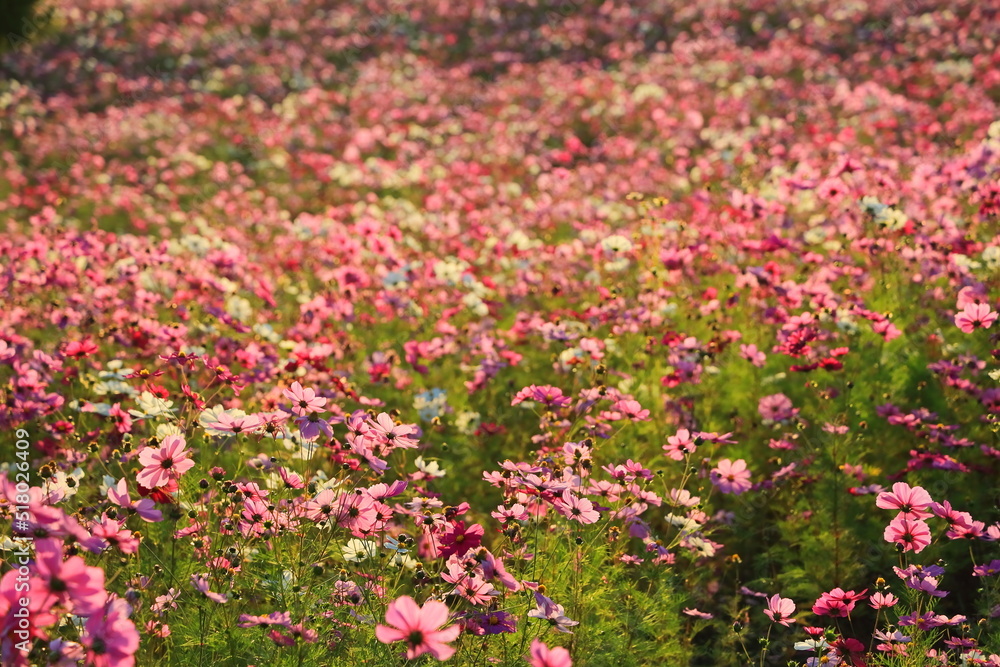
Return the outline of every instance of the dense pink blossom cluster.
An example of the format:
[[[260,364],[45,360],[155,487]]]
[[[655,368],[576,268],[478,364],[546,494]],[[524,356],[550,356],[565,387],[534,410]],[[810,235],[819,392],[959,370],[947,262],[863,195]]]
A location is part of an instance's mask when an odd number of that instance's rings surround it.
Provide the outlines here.
[[[33,545],[19,568],[13,539],[0,542],[0,654],[3,664],[120,667],[237,653],[276,663],[418,659],[571,667],[612,640],[593,631],[610,617],[591,586],[622,587],[621,605],[676,585],[674,643],[693,651],[711,633],[757,634],[764,652],[813,665],[862,665],[885,655],[945,664],[999,665],[1000,558],[995,483],[1000,457],[1000,68],[998,15],[984,2],[862,3],[791,0],[736,2],[326,2],[57,0],[50,28],[0,58],[0,209],[6,221],[0,244],[0,428],[31,433],[31,456],[0,462],[0,517]]]

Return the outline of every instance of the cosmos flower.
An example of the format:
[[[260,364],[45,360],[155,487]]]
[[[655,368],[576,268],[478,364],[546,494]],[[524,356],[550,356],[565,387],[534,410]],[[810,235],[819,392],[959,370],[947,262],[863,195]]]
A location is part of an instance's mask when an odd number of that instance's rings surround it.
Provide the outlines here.
[[[456,640],[462,629],[456,625],[442,627],[448,622],[449,608],[443,603],[433,600],[427,601],[421,608],[411,597],[403,595],[389,604],[385,618],[387,625],[377,625],[375,630],[376,638],[382,643],[406,642],[406,658],[411,660],[428,653],[438,660],[443,661],[451,657],[456,650],[447,643]]]
[[[139,462],[145,467],[137,475],[137,482],[146,488],[151,489],[167,485],[171,480],[175,480],[193,467],[196,463],[188,457],[190,453],[185,450],[186,443],[183,436],[173,435],[166,437],[158,448],[147,447],[140,451],[138,456]]]

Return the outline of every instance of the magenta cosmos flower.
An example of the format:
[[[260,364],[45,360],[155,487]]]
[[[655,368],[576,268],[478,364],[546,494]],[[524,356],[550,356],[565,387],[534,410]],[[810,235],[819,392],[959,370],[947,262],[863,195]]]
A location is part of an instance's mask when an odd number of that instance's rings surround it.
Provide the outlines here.
[[[375,633],[378,640],[386,644],[401,641],[406,642],[407,650],[406,655],[407,659],[413,659],[427,652],[440,661],[446,660],[454,654],[455,649],[447,644],[457,638],[461,631],[460,626],[454,625],[444,628],[440,627],[448,622],[449,610],[446,604],[436,601],[428,601],[421,608],[410,596],[403,596],[390,603],[386,613],[386,625],[377,625]]]
[[[786,627],[795,622],[795,619],[791,618],[796,609],[794,602],[788,598],[783,598],[776,594],[768,599],[768,608],[763,611],[773,622],[786,626]]]
[[[909,519],[900,514],[886,528],[884,532],[884,539],[888,542],[893,542],[902,546],[904,551],[912,551],[917,554],[931,543],[931,533],[929,527],[924,521],[917,519]]]
[[[976,328],[990,328],[997,319],[999,315],[995,312],[991,312],[991,308],[988,304],[980,303],[971,303],[966,305],[962,311],[955,316],[954,320],[956,325],[966,334],[972,333]]]
[[[572,663],[569,652],[563,647],[548,648],[542,641],[535,637],[530,647],[530,655],[528,659],[529,664],[533,667],[572,667]]]
[[[729,459],[724,459],[719,462],[717,467],[711,470],[711,482],[723,493],[731,493],[738,496],[751,488],[750,475],[745,460],[741,459],[734,462]]]
[[[921,487],[911,487],[903,482],[898,482],[893,485],[891,492],[881,492],[876,499],[876,505],[883,509],[895,509],[899,511],[900,516],[911,519],[922,519],[930,517],[933,513],[930,508],[933,503],[932,499],[928,492]]]

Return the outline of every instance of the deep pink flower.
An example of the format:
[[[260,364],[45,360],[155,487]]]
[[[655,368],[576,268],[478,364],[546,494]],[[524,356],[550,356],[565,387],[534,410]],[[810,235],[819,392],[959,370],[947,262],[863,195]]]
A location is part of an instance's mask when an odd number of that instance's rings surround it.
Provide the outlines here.
[[[537,638],[534,638],[530,647],[530,655],[527,660],[532,667],[572,667],[572,661],[569,653],[565,648],[559,647],[550,648]]]
[[[410,596],[402,596],[389,604],[385,618],[387,625],[377,625],[375,630],[376,638],[383,643],[406,642],[407,649],[406,654],[407,659],[413,659],[427,652],[440,661],[448,660],[456,650],[446,644],[457,638],[461,631],[460,626],[454,625],[442,628],[448,621],[449,609],[444,603],[432,600],[427,602],[420,608]]]
[[[462,555],[471,550],[479,547],[485,532],[484,528],[479,524],[473,524],[467,527],[463,521],[454,521],[448,525],[447,529],[440,538],[440,544],[439,557],[446,558],[454,554]]]
[[[189,454],[185,449],[186,443],[184,437],[180,435],[170,435],[165,437],[159,448],[145,447],[139,454],[139,462],[145,467],[138,473],[137,480],[142,486],[151,489],[167,485],[172,480],[176,480],[195,465],[194,461],[188,458]]]

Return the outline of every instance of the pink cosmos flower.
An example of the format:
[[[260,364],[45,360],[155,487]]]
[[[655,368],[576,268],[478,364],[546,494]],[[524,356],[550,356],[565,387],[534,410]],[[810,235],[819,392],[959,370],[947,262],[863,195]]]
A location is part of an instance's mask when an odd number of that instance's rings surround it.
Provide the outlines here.
[[[790,618],[795,612],[795,605],[792,599],[787,598],[783,598],[776,594],[768,599],[768,608],[763,611],[773,622],[789,627],[790,623],[794,623],[796,619]]]
[[[562,515],[579,522],[583,524],[592,524],[598,521],[600,517],[599,512],[595,509],[593,504],[589,499],[576,496],[568,489],[563,492],[561,499],[554,500],[554,506]]]
[[[92,615],[86,622],[81,642],[87,648],[87,664],[96,667],[132,667],[135,663],[134,655],[139,647],[139,635],[133,622],[129,619],[132,609],[126,601],[117,598],[109,603],[104,613]]]
[[[667,444],[662,446],[667,456],[672,459],[678,461],[683,460],[685,455],[694,452],[696,448],[695,438],[688,429],[681,428],[677,431],[676,435],[667,437]]]
[[[531,385],[519,391],[513,398],[511,402],[511,406],[515,406],[527,400],[542,403],[547,406],[557,408],[562,408],[571,404],[572,400],[568,397],[564,396],[561,389],[547,385],[541,386]]]
[[[740,344],[740,356],[748,361],[756,367],[764,367],[766,360],[766,356],[764,352],[759,351],[756,345],[752,344]]]
[[[775,422],[787,421],[797,414],[798,410],[794,408],[790,399],[782,393],[778,393],[760,398],[758,405],[758,411],[763,419]]]
[[[227,602],[228,598],[226,595],[214,592],[210,590],[210,584],[206,575],[196,575],[194,573],[191,577],[191,582],[193,586],[207,598],[217,603],[222,604]]]
[[[71,605],[74,613],[81,616],[88,616],[97,612],[104,606],[107,596],[104,586],[105,576],[104,571],[98,567],[87,566],[83,558],[75,555],[63,561],[63,548],[61,540],[53,538],[36,539],[35,573],[43,582],[52,600],[58,600]]]
[[[963,333],[969,334],[978,328],[990,328],[997,319],[999,315],[995,312],[991,312],[990,305],[983,303],[971,303],[966,305],[962,311],[956,315],[954,319],[955,323]]]
[[[326,398],[317,396],[315,391],[311,388],[303,388],[301,384],[297,381],[292,384],[290,389],[284,390],[283,395],[292,402],[291,411],[298,416],[304,416],[314,412],[319,412],[323,410],[327,402]]]
[[[751,476],[744,459],[740,459],[734,462],[729,459],[724,459],[719,462],[717,467],[711,470],[711,482],[723,493],[731,493],[738,496],[750,489],[752,485],[749,480]]]
[[[902,481],[893,484],[892,491],[880,493],[876,499],[876,505],[883,509],[897,509],[903,517],[911,519],[924,519],[929,517],[933,514],[930,508],[933,502],[928,492],[921,487],[911,487]]]
[[[547,620],[554,630],[569,634],[573,634],[569,628],[573,626],[579,625],[579,621],[574,621],[565,615],[565,611],[563,606],[555,603],[554,601],[535,590],[534,595],[536,603],[536,608],[528,612],[528,616],[542,620]]]
[[[25,667],[29,664],[26,654],[16,648],[17,643],[27,640],[32,641],[37,638],[47,638],[43,628],[54,624],[59,619],[53,611],[53,600],[47,592],[41,579],[34,577],[24,578],[16,568],[7,572],[0,580],[0,664],[16,667]],[[23,597],[28,597],[27,615],[22,611],[24,607],[21,603]],[[27,591],[21,590],[25,584],[29,587]]]
[[[194,461],[188,458],[189,452],[185,451],[186,442],[182,435],[170,435],[165,437],[159,448],[145,447],[139,454],[139,462],[145,467],[137,474],[137,480],[142,486],[151,489],[163,486],[172,480],[176,480],[195,465]]]
[[[641,404],[637,401],[633,400],[619,400],[613,405],[612,409],[622,413],[632,421],[649,421],[650,410],[642,408]]]
[[[537,638],[534,638],[530,647],[530,655],[527,660],[532,667],[572,667],[572,663],[569,652],[565,648],[559,647],[549,648],[541,641]]]
[[[128,492],[126,478],[119,480],[115,487],[108,487],[107,496],[111,502],[129,511],[134,512],[145,521],[150,522],[159,522],[162,518],[162,511],[155,509],[155,502],[148,498],[141,498],[133,503]]]
[[[837,587],[828,592],[823,593],[812,607],[813,612],[818,615],[825,615],[835,617],[845,617],[849,616],[851,611],[855,608],[857,601],[864,597],[868,589],[866,589],[860,593],[856,593],[852,590],[844,592],[841,588]]]
[[[891,593],[885,594],[876,591],[870,598],[869,603],[873,608],[878,609],[892,607],[899,601],[898,598]]]
[[[894,542],[903,546],[903,550],[918,553],[928,546],[931,541],[931,533],[927,524],[923,520],[906,518],[900,514],[887,526],[884,532],[884,539],[888,542]]]
[[[329,438],[333,438],[333,429],[328,421],[318,417],[316,413],[311,413],[296,418],[295,423],[300,428],[300,433],[303,439],[309,441],[317,439],[321,434],[325,434]]]
[[[78,667],[80,661],[84,659],[86,655],[85,649],[82,645],[77,643],[58,638],[50,642],[49,647],[48,665],[52,667]]]
[[[389,414],[383,412],[378,415],[374,421],[369,422],[370,427],[370,433],[376,437],[382,439],[388,444],[394,448],[416,448],[419,442],[413,437],[414,433],[412,425],[396,424]]]
[[[433,600],[426,602],[421,608],[410,596],[402,596],[389,604],[385,617],[387,625],[376,625],[375,636],[380,642],[387,643],[405,641],[407,648],[406,655],[407,659],[413,659],[428,652],[439,661],[448,660],[456,650],[446,644],[457,638],[461,631],[460,626],[454,625],[444,628],[440,627],[448,622],[449,608],[443,603]]]
[[[235,435],[243,433],[250,433],[261,427],[262,423],[261,418],[255,414],[236,416],[223,412],[219,416],[217,421],[205,424],[205,428],[211,431],[217,431],[231,433]]]
[[[440,544],[439,557],[446,558],[454,554],[462,555],[471,550],[479,547],[485,532],[484,528],[478,523],[466,527],[464,521],[452,521],[440,537]]]

